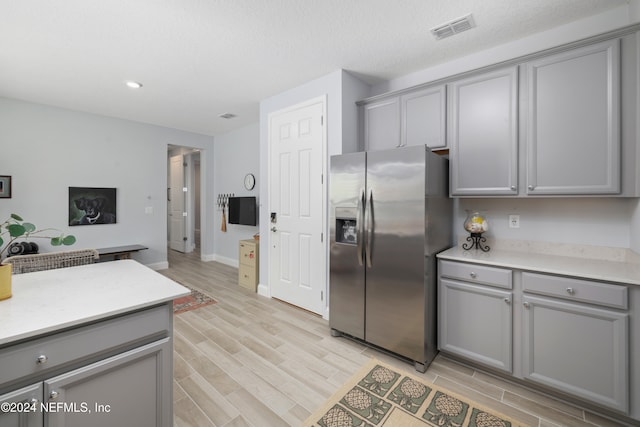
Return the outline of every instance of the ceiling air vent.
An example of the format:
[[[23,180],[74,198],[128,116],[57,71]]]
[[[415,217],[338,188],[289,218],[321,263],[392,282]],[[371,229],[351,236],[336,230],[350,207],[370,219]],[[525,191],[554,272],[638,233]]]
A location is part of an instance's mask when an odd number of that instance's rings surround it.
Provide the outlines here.
[[[471,13],[462,17],[452,20],[448,22],[435,27],[431,29],[431,32],[438,41],[442,39],[459,33],[470,29],[476,26]]]

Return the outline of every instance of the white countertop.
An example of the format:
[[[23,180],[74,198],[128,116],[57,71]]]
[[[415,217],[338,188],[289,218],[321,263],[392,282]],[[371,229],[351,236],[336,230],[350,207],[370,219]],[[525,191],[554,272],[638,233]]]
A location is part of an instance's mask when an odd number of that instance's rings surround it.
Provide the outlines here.
[[[437,254],[438,259],[443,259],[483,264],[487,265],[555,274],[573,276],[589,279],[635,285],[640,285],[640,263],[611,261],[577,257],[553,255],[531,252],[492,250],[485,252],[478,250],[464,250],[458,246]]]
[[[166,302],[190,293],[189,289],[133,260],[122,260],[25,274],[13,275],[12,288],[13,297],[0,302],[0,345],[124,313]]]

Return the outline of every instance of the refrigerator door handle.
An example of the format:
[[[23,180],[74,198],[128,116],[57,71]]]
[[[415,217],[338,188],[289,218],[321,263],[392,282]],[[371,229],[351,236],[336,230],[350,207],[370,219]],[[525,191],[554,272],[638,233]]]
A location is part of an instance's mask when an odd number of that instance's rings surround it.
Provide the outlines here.
[[[366,261],[367,267],[372,268],[372,257],[374,234],[374,223],[373,200],[373,193],[370,189],[368,200],[366,201],[365,214],[366,228],[367,226],[366,235]]]
[[[365,190],[362,188],[358,200],[356,216],[356,223],[357,227],[356,231],[357,249],[358,261],[360,266],[364,266],[364,247],[363,243],[364,229],[364,224],[363,217],[364,219],[365,201]]]

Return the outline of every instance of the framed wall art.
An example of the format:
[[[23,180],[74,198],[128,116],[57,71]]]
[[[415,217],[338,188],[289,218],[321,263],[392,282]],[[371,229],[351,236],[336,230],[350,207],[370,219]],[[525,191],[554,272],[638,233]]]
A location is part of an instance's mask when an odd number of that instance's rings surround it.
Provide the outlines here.
[[[12,196],[11,180],[11,176],[1,175],[0,176],[0,198],[11,198]]]
[[[83,225],[112,224],[116,224],[116,188],[69,187],[69,226]]]

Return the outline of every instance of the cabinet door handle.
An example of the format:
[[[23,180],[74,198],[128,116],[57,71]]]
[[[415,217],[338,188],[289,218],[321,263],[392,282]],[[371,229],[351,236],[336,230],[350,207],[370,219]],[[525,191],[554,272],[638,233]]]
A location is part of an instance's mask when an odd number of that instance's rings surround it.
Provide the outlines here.
[[[516,186],[512,186],[509,188],[513,191],[516,191],[517,190]]]
[[[523,305],[526,309],[529,309],[530,307],[530,303],[526,302],[524,302]]]
[[[48,358],[46,355],[42,354],[43,355],[39,355],[36,360],[36,363],[40,365],[46,364],[48,360]]]
[[[471,278],[475,279],[477,278],[477,274],[475,272],[471,272],[470,275]]]
[[[569,287],[566,290],[566,291],[569,295],[573,295],[575,294],[575,290],[573,288]]]
[[[535,189],[535,186],[533,185],[528,185],[528,190],[532,191],[533,190]]]
[[[53,390],[52,390],[49,395],[49,398],[52,400],[54,400],[58,398],[59,397],[59,393],[57,391]]]
[[[508,298],[506,297],[505,296],[504,301],[506,304],[510,304],[511,302],[512,301]]]

